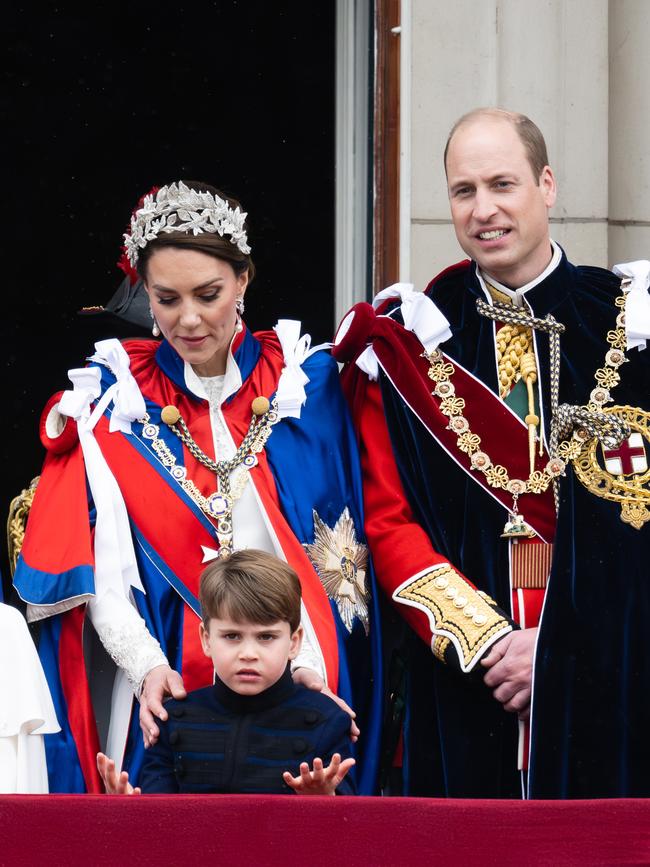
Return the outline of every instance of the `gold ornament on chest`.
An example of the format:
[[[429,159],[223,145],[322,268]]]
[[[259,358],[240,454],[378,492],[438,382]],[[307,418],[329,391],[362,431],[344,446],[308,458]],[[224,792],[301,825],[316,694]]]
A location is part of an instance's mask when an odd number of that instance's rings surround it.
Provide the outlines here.
[[[328,527],[314,509],[314,542],[304,546],[329,598],[336,603],[341,619],[348,632],[352,632],[355,617],[361,621],[367,635],[369,631],[369,621],[368,608],[369,596],[366,579],[368,560],[367,546],[358,542],[352,517],[346,507],[333,528]]]
[[[582,441],[578,452],[572,462],[577,478],[590,491],[600,497],[621,504],[621,520],[640,530],[646,522],[650,521],[650,473],[647,457],[647,449],[650,444],[650,413],[628,406],[614,406],[602,410],[623,419],[630,428],[630,436],[615,447],[610,449],[593,438]]]

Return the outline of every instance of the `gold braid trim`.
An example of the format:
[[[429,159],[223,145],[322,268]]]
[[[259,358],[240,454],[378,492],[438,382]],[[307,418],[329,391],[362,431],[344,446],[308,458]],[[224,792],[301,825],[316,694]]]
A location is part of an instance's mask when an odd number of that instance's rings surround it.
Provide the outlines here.
[[[20,494],[13,499],[10,504],[7,525],[7,535],[8,551],[11,576],[15,571],[17,561],[23,545],[27,521],[40,476],[36,476],[31,482],[28,488],[22,490]]]
[[[528,326],[505,323],[496,331],[496,342],[500,395],[503,400],[507,397],[512,387],[522,376],[521,364],[523,357],[527,354],[532,354],[533,340],[532,329]],[[514,307],[513,299],[486,281],[486,286],[492,300]],[[534,371],[536,375],[535,355],[532,355]]]
[[[439,635],[435,639],[432,648],[434,656],[442,662],[446,663],[445,656],[446,652],[451,642],[448,637]]]
[[[473,588],[451,566],[446,565],[413,580],[398,590],[394,596],[395,601],[407,603],[426,612],[435,623],[434,632],[439,633],[434,640],[432,649],[436,658],[441,658],[448,647],[440,639],[451,639],[459,655],[459,663],[462,670],[468,672],[475,665],[482,653],[497,635],[510,631],[510,623],[501,613],[490,605],[484,595]]]

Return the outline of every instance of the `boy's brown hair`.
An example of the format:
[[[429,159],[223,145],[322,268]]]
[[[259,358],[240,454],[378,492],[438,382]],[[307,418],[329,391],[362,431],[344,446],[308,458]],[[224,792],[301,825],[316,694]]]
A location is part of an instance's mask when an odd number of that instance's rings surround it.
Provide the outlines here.
[[[204,628],[208,628],[210,617],[228,617],[237,622],[269,624],[279,621],[288,621],[292,634],[299,627],[301,618],[301,587],[297,574],[287,563],[264,551],[252,549],[235,551],[228,559],[215,559],[201,573],[199,594]]]

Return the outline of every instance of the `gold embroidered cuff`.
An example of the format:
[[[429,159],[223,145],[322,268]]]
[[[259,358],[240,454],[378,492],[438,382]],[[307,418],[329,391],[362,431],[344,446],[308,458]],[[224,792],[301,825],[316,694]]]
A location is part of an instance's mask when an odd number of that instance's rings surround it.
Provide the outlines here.
[[[439,635],[433,641],[432,650],[435,657],[444,663],[446,662],[445,655],[451,643],[449,638],[445,636]]]
[[[454,661],[447,652],[449,645],[443,643],[443,638],[451,641],[458,657],[458,664],[462,671],[469,673],[489,646],[512,629],[512,625],[501,611],[491,606],[482,593],[478,592],[465,581],[461,575],[447,564],[409,581],[396,590],[393,598],[397,601],[418,608],[427,614],[432,624],[432,630],[435,634],[432,649],[435,656],[447,662]]]

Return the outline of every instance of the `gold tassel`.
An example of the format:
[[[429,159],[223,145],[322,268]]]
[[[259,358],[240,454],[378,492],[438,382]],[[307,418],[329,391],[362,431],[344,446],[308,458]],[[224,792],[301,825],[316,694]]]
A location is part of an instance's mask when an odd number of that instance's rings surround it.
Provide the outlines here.
[[[535,446],[537,433],[537,429],[540,419],[535,413],[534,385],[537,380],[537,373],[536,360],[533,353],[528,352],[522,355],[520,362],[520,369],[521,375],[526,384],[528,395],[528,413],[524,420],[528,427],[530,473],[533,474],[535,467]]]

